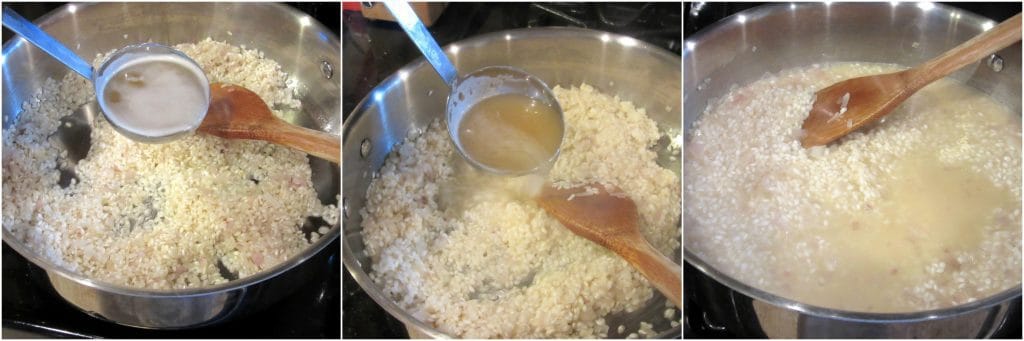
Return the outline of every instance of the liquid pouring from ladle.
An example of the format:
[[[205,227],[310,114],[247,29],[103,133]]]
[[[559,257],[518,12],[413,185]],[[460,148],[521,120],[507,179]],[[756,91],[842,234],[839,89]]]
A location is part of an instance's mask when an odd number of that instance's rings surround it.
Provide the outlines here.
[[[468,163],[481,170],[500,175],[521,175],[533,173],[547,169],[558,156],[565,130],[562,110],[549,87],[537,77],[517,68],[506,66],[489,66],[470,72],[459,78],[458,72],[407,2],[398,0],[385,0],[384,4],[450,90],[446,107],[446,122],[449,134],[458,152]],[[483,118],[480,114],[485,106],[496,118]],[[511,97],[520,97],[523,101],[505,101]],[[519,110],[501,111],[515,106],[519,106]],[[532,115],[526,119],[517,115]]]
[[[650,245],[639,231],[636,204],[626,195],[616,188],[594,183],[562,188],[549,184],[544,185],[535,199],[538,205],[558,220],[570,231],[607,248],[618,254],[650,281],[652,285],[681,308],[681,274],[678,266]],[[461,144],[458,128],[466,111],[474,104],[470,97],[480,98],[491,95],[486,91],[493,87],[499,88],[510,83],[516,83],[517,87],[509,87],[533,98],[547,98],[557,109],[559,131],[558,142],[564,134],[564,122],[561,110],[548,87],[536,77],[515,69],[502,67],[483,68],[458,79],[454,67],[406,2],[393,0],[384,0],[385,4],[403,28],[451,90],[448,98],[447,115],[448,130],[459,152],[470,164],[493,173],[506,174],[523,174],[533,172],[547,165],[541,164],[526,172],[497,169],[482,163],[468,155]],[[551,163],[557,156],[561,143],[546,162]]]

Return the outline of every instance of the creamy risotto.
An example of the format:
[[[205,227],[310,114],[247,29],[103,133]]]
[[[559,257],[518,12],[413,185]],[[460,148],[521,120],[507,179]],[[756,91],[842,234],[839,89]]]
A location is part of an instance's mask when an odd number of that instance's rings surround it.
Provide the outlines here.
[[[838,309],[874,312],[905,312],[953,306],[991,295],[1021,283],[1021,119],[982,93],[950,80],[942,80],[921,90],[882,122],[825,147],[801,148],[799,141],[801,123],[809,111],[815,91],[843,79],[898,70],[894,65],[844,63],[785,70],[736,89],[709,105],[692,129],[685,153],[685,247],[724,272],[748,284],[803,302]]]

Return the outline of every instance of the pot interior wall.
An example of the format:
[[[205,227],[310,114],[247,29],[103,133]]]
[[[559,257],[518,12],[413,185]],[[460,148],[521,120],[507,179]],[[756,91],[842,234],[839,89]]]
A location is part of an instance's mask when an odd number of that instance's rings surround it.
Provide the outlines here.
[[[511,30],[506,39],[505,33],[490,34],[446,47],[449,57],[461,73],[490,65],[508,65],[520,68],[539,77],[550,86],[570,87],[586,83],[605,93],[615,94],[647,110],[648,115],[657,122],[661,131],[678,133],[680,122],[679,98],[680,94],[680,76],[678,58],[641,44],[631,38],[608,35],[575,29]],[[356,108],[345,129],[343,150],[346,241],[356,255],[361,254],[363,247],[360,235],[361,218],[358,213],[363,204],[368,184],[392,148],[403,140],[409,131],[423,129],[436,119],[443,119],[448,89],[432,68],[420,59],[383,82]],[[680,173],[681,159],[667,149],[667,140],[655,147],[659,152],[659,164]],[[370,271],[368,262],[363,262],[363,271]]]
[[[479,36],[447,46],[445,50],[461,74],[484,66],[507,65],[520,68],[539,77],[551,87],[570,87],[586,83],[607,94],[614,94],[647,110],[647,114],[658,124],[660,130],[670,136],[680,135],[681,113],[680,106],[681,82],[680,61],[678,57],[631,38],[595,31],[570,28],[545,28],[497,32]],[[344,241],[343,252],[348,269],[371,297],[398,318],[431,336],[443,336],[405,313],[368,280],[372,262],[364,250],[360,212],[365,202],[367,187],[391,150],[405,138],[410,131],[421,131],[437,118],[443,120],[448,88],[424,60],[420,59],[403,68],[376,87],[356,108],[346,121],[343,136],[343,211]],[[656,147],[659,164],[681,175],[680,150],[669,148],[670,138],[663,138]],[[660,301],[626,316],[617,316],[607,322],[635,320],[633,325],[649,316],[661,316],[665,309]],[[679,333],[679,329],[656,325],[655,330],[667,330],[665,337]]]
[[[281,71],[288,73],[297,88],[296,93],[303,106],[302,112],[288,113],[284,119],[293,123],[334,134],[341,134],[340,83],[334,69],[340,66],[340,43],[337,37],[309,16],[283,5],[266,3],[100,3],[64,5],[34,23],[89,62],[96,56],[127,45],[150,41],[169,45],[196,42],[209,38],[258,50],[281,65]],[[148,328],[182,328],[223,321],[254,307],[268,305],[284,295],[283,284],[291,287],[312,269],[307,261],[314,258],[341,233],[336,224],[325,236],[291,259],[255,275],[217,286],[169,291],[135,289],[84,279],[77,273],[52,264],[15,241],[4,230],[4,241],[21,254],[47,271],[50,283],[65,300],[90,314],[123,324]],[[19,119],[22,103],[40,89],[47,78],[59,81],[69,71],[51,57],[17,36],[3,45],[3,126],[6,130]],[[340,167],[323,160],[310,158],[313,185],[323,204],[337,204],[340,187]],[[162,314],[169,311],[177,314]]]
[[[695,121],[699,119],[708,103],[728,93],[731,87],[748,84],[764,76],[790,68],[830,62],[861,62],[890,63],[912,66],[933,58],[982,32],[997,23],[970,13],[937,4],[932,6],[909,3],[883,3],[812,3],[766,5],[733,15],[685,39],[683,56],[684,80],[684,125],[687,138]],[[876,314],[840,312],[800,305],[738,282],[713,268],[693,253],[687,251],[684,258],[701,272],[699,282],[711,278],[716,286],[727,285],[727,294],[706,290],[697,294],[711,295],[706,299],[735,305],[756,302],[765,310],[781,312],[786,322],[776,325],[788,328],[806,328],[787,335],[821,337],[825,334],[808,333],[811,322],[828,324],[830,335],[846,335],[850,337],[934,337],[933,330],[935,325],[944,325],[963,316],[989,314],[990,319],[998,322],[1006,318],[1005,305],[1020,298],[1020,285],[987,298],[990,302],[977,301],[956,312],[936,311],[934,316],[919,314],[883,316]],[[1021,112],[1021,42],[995,53],[1003,63],[999,72],[985,61],[966,67],[950,76],[987,94],[1014,112]],[[987,335],[1000,326],[987,322],[981,325],[937,335],[964,335],[968,337]],[[773,327],[749,323],[751,310],[743,308],[735,316],[744,326],[760,332]],[[726,315],[737,313],[726,308]]]
[[[845,3],[792,5],[787,3],[763,6],[725,19],[692,37],[687,37],[683,53],[684,73],[684,123],[687,131],[702,113],[708,102],[727,93],[730,87],[747,84],[765,75],[789,68],[829,62],[863,62],[890,63],[913,66],[936,56],[982,32],[983,28],[996,23],[969,13],[940,5],[920,6],[910,3]],[[966,67],[950,76],[988,94],[1015,112],[1021,112],[1021,46],[1019,42],[996,53],[1003,61],[1003,69],[997,73],[984,62]]]
[[[296,123],[334,133],[340,133],[340,84],[337,77],[326,78],[321,70],[324,62],[330,63],[332,69],[340,65],[338,38],[330,36],[330,32],[297,22],[303,17],[310,18],[279,5],[269,4],[193,3],[186,4],[164,3],[131,4],[127,3],[103,3],[89,5],[79,4],[66,6],[47,15],[35,23],[90,63],[96,56],[127,45],[150,41],[170,45],[195,42],[208,38],[261,50],[267,58],[277,61],[285,72],[292,76],[300,89],[299,94],[306,112],[286,119]],[[3,79],[3,100],[4,128],[16,120],[22,102],[30,98],[46,78],[59,79],[68,72],[59,62],[19,37],[4,44]]]
[[[171,3],[130,4],[126,3],[102,3],[89,5],[77,4],[64,6],[38,20],[36,24],[90,63],[97,56],[127,45],[150,41],[168,45],[197,42],[208,38],[261,51],[265,57],[277,61],[297,86],[297,94],[304,108],[301,112],[288,113],[283,119],[292,123],[340,135],[340,82],[333,69],[340,64],[339,41],[328,31],[304,21],[312,18],[281,5],[269,4],[192,3],[186,5]],[[47,78],[59,80],[70,71],[52,57],[18,36],[3,46],[3,128],[7,128],[19,118],[22,103],[40,89]],[[315,158],[311,163],[314,173],[314,185],[322,202],[329,204],[337,203],[340,168]],[[276,22],[272,29],[263,23]]]

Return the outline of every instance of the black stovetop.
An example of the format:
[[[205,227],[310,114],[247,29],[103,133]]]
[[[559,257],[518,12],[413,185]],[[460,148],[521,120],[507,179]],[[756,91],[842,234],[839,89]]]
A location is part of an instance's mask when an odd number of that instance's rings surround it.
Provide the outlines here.
[[[599,4],[563,3],[451,3],[429,30],[441,46],[480,34],[508,29],[550,26],[583,27],[631,36],[677,54],[681,53],[680,3],[603,3]],[[368,93],[383,80],[400,68],[422,56],[398,25],[390,22],[367,20],[357,11],[343,11],[344,33],[342,37],[343,61],[343,113],[346,117]],[[379,306],[363,291],[346,270],[343,283],[344,338],[408,338],[404,325]]]
[[[582,27],[627,35],[648,42],[677,54],[681,53],[680,7],[679,3],[657,3],[651,4],[629,3],[576,4],[554,3],[450,3],[429,31],[441,46],[479,34],[509,29],[533,27],[560,26]],[[343,116],[347,116],[370,90],[398,69],[420,57],[420,52],[395,23],[366,19],[358,12],[345,10],[343,14],[344,33],[342,37],[343,67]]]
[[[723,317],[732,314],[710,305],[702,305],[700,300],[695,297],[695,293],[712,291],[720,293],[730,291],[727,287],[708,281],[686,281],[684,289],[684,334],[686,338],[745,338],[764,337],[764,335],[757,335],[758,331],[741,330],[742,324]],[[705,3],[698,5],[694,3],[684,3],[683,8],[686,17],[684,23],[684,38],[689,36],[722,19],[741,11],[762,5],[764,3]],[[1021,12],[1021,4],[1017,2],[997,3],[942,3],[947,5],[975,13],[999,22]],[[993,338],[1021,339],[1021,312],[1020,297],[1011,305],[1010,316],[1006,324]],[[695,278],[704,276],[700,271],[688,264],[684,264],[684,278]],[[730,302],[723,302],[722,306],[730,306]],[[718,297],[727,297],[723,294]]]
[[[43,270],[31,263],[4,243],[2,257],[2,288],[3,338],[38,337],[169,338],[340,338],[340,242],[336,239],[315,257],[325,266],[315,276],[295,285],[299,286],[295,292],[263,310],[227,323],[194,329],[177,331],[164,331],[133,328],[102,321],[85,314],[59,297],[45,279]],[[340,35],[339,17],[340,7],[338,3],[294,3],[290,5],[310,15],[335,33]],[[62,3],[4,3],[27,18],[33,20],[64,4]],[[3,41],[14,35],[4,28]]]

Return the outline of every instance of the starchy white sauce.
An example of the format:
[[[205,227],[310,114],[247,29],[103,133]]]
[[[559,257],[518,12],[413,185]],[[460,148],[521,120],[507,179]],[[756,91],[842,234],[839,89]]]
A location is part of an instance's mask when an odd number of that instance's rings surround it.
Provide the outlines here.
[[[944,79],[921,90],[875,127],[850,135],[826,147],[802,148],[799,143],[800,126],[809,111],[814,92],[840,80],[902,69],[894,65],[844,63],[787,70],[735,89],[710,104],[692,129],[685,156],[685,247],[724,272],[750,285],[805,303],[839,309],[876,312],[906,312],[954,306],[995,294],[1021,283],[1021,119],[988,96],[954,81]]]

